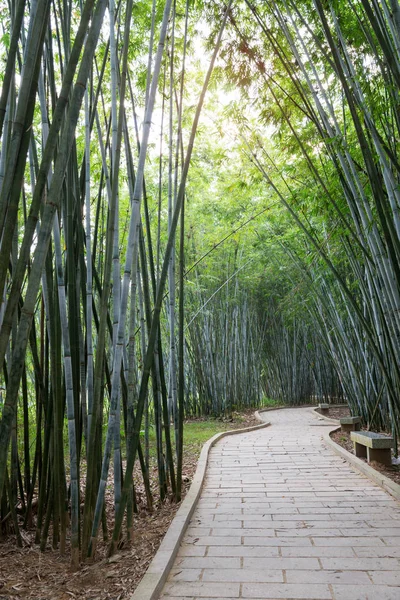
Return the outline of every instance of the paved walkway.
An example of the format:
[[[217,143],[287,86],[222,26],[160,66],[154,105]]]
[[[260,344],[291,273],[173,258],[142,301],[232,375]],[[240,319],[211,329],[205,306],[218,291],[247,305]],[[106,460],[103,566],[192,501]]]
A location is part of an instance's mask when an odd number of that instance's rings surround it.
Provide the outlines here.
[[[349,466],[345,461],[323,446],[320,435],[327,430],[327,423],[318,419],[306,408],[268,412],[265,416],[273,426],[258,431],[224,438],[211,451],[206,481],[199,503],[161,597],[166,600],[177,598],[186,600],[216,598],[221,600],[237,598],[266,599],[361,600],[400,600],[400,504],[380,488]]]

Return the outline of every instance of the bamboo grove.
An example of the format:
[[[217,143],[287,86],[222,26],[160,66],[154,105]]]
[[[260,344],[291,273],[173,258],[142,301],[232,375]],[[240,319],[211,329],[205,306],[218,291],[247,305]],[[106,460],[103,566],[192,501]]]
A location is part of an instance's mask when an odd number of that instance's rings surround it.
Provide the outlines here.
[[[324,3],[316,0],[300,7],[293,2],[259,4],[246,2],[252,17],[257,20],[259,40],[253,43],[246,27],[232,21],[237,52],[246,56],[246,67],[232,65],[232,77],[247,87],[246,79],[255,76],[263,82],[261,94],[265,119],[277,123],[285,145],[297,147],[298,159],[293,167],[293,149],[286,153],[288,164],[282,169],[282,157],[279,165],[267,142],[254,130],[246,137],[245,144],[248,157],[271,192],[277,196],[302,234],[306,253],[300,256],[298,247],[283,243],[285,252],[301,274],[297,285],[313,290],[307,307],[313,331],[317,331],[335,366],[343,392],[354,412],[361,413],[367,425],[391,429],[396,438],[399,432],[399,348],[399,259],[398,130],[399,7],[397,2]],[[325,359],[315,364],[315,353],[311,360],[316,378]],[[294,324],[290,339],[298,337],[299,326]],[[317,199],[310,203],[312,189],[317,190]],[[225,49],[231,62],[232,46]],[[301,344],[306,354],[307,344]]]
[[[184,417],[228,414],[239,408],[259,405],[265,397],[296,405],[323,397],[345,400],[371,426],[398,433],[400,402],[400,282],[399,159],[400,10],[396,0],[372,0],[197,2],[190,0],[94,1],[12,0],[3,7],[1,48],[3,65],[0,104],[0,293],[1,420],[0,425],[0,536],[12,532],[22,545],[21,528],[35,529],[35,541],[43,551],[49,542],[62,553],[70,552],[73,567],[95,555],[101,537],[112,555],[123,536],[133,538],[139,488],[143,489],[148,510],[153,510],[155,490],[151,478],[150,438],[154,436],[157,485],[156,498],[181,500]],[[105,500],[113,495],[113,515],[106,511]]]

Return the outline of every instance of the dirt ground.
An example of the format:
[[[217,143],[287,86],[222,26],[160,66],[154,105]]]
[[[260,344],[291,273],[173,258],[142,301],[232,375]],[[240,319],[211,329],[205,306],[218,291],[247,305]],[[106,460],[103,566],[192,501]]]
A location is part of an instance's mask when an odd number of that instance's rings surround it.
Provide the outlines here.
[[[350,416],[350,412],[348,407],[346,406],[342,406],[344,407],[335,407],[329,408],[329,414],[325,416],[327,416],[330,418],[339,420],[340,418]],[[320,412],[317,408],[316,412]]]
[[[69,551],[63,557],[49,545],[43,554],[34,543],[35,530],[20,530],[23,537],[23,548],[17,548],[14,535],[0,542],[0,600],[70,600],[74,598],[81,600],[127,600],[132,594],[146,571],[162,540],[179,506],[169,500],[156,507],[153,513],[149,513],[140,498],[145,496],[140,493],[140,483],[137,484],[139,513],[135,516],[133,541],[123,543],[114,557],[107,558],[107,543],[99,541],[96,560],[93,564],[84,564],[78,572],[71,572]],[[196,468],[199,452],[189,448],[184,454],[183,475],[184,495],[189,488]],[[254,410],[236,416],[228,422],[228,429],[238,429],[259,424],[254,415]],[[112,522],[113,505],[111,496],[107,496],[106,503],[108,522]],[[152,476],[155,500],[157,485],[155,468]]]
[[[398,484],[400,484],[400,464],[395,464],[400,459],[393,457],[393,464],[390,466],[386,466],[381,464],[374,461],[370,463],[371,467],[380,472]],[[353,443],[350,438],[350,433],[338,431],[331,434],[331,438],[339,445],[346,449],[350,453],[354,454]],[[366,459],[360,458],[366,462]]]

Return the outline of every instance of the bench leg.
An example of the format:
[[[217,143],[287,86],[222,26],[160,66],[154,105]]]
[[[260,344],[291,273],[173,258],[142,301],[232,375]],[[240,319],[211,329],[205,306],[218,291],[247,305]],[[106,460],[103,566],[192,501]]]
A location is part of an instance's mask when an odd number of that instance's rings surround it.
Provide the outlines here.
[[[344,432],[360,431],[360,424],[358,423],[354,424],[342,424],[341,426],[341,430]]]
[[[355,431],[355,426],[350,424],[342,424],[341,427],[341,431],[349,433],[349,432],[354,431]]]
[[[391,457],[391,451],[389,448],[385,449],[375,449],[367,448],[367,457],[368,463],[375,461],[385,465],[390,466],[392,462]]]
[[[360,458],[367,458],[367,450],[366,446],[363,445],[356,442],[354,442],[354,451],[356,456]]]

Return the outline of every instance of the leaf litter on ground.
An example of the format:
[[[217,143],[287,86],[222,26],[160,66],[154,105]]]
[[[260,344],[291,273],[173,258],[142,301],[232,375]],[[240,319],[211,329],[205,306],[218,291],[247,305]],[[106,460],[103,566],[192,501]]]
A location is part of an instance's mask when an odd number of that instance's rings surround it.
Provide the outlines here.
[[[155,465],[150,471],[150,476],[155,508],[152,514],[147,509],[145,501],[146,497],[139,470],[135,472],[134,479],[138,502],[138,512],[134,516],[134,537],[132,541],[123,540],[117,554],[108,559],[107,555],[108,543],[99,538],[96,560],[92,564],[83,563],[78,571],[72,572],[70,566],[69,539],[66,554],[61,557],[58,550],[53,550],[49,541],[45,552],[41,553],[34,542],[35,534],[34,526],[29,530],[22,530],[23,548],[17,548],[14,535],[0,541],[0,600],[70,600],[75,597],[81,600],[128,600],[144,575],[180,505],[172,502],[170,498],[163,503],[159,502],[157,470]],[[182,480],[183,499],[190,487],[203,441],[198,441],[185,446]],[[243,413],[234,413],[229,419],[215,420],[215,430],[238,429],[258,424],[253,411],[249,410]],[[110,532],[113,522],[113,474],[111,465],[105,505]],[[201,423],[206,419],[198,419],[193,422]],[[48,540],[52,540],[52,533],[50,529]]]

